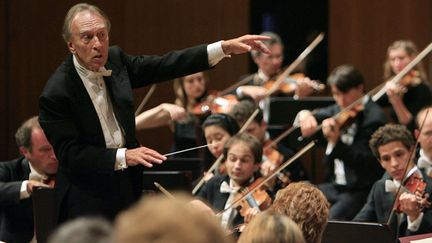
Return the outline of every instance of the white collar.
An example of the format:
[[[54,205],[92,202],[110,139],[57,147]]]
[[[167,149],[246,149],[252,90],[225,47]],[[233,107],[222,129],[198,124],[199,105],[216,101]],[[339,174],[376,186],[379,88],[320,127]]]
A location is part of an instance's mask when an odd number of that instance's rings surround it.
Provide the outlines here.
[[[91,81],[92,81],[99,77],[106,76],[111,76],[112,72],[112,70],[108,70],[104,67],[101,67],[98,72],[95,72],[87,69],[79,63],[75,55],[73,55],[73,62],[76,69],[79,75]]]

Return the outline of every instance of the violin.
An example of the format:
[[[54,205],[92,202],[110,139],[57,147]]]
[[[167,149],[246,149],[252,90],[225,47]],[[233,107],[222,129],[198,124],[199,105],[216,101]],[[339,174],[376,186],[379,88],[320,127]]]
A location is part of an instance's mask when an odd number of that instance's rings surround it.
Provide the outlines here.
[[[421,81],[419,72],[416,70],[412,70],[406,74],[402,79],[398,81],[398,84],[402,85],[406,87],[419,84]]]
[[[279,83],[279,85],[276,89],[285,94],[290,95],[294,94],[297,89],[298,85],[298,82],[307,77],[302,73],[295,73],[297,74],[290,75],[287,77],[285,82]],[[320,92],[324,90],[326,86],[325,85],[313,80],[310,81],[312,82],[306,82],[307,86],[311,87],[314,91]],[[269,80],[264,83],[263,86],[265,88],[269,91],[275,89],[274,85],[277,85],[275,80]]]
[[[199,116],[211,113],[229,113],[234,106],[238,103],[237,97],[233,94],[229,94],[227,95],[220,96],[216,95],[210,95],[208,100],[205,101],[197,104],[192,108],[192,113]]]
[[[272,200],[268,193],[262,187],[254,190],[250,195],[246,195],[253,189],[259,186],[263,182],[263,178],[261,176],[248,186],[241,190],[242,191],[235,196],[234,202],[238,201],[236,208],[239,212],[241,216],[245,217],[249,209],[253,208],[257,208],[260,210],[264,210],[270,207]],[[243,197],[244,199],[237,201]]]
[[[339,113],[333,118],[337,121],[336,122],[340,128],[346,127],[352,124],[355,120],[358,114],[364,110],[364,106],[362,103],[358,103],[350,108],[351,109],[345,109]]]
[[[392,78],[389,82],[397,83],[408,75],[409,76],[411,76],[411,73],[415,74],[415,72],[412,72],[413,68],[427,55],[432,51],[432,43],[431,43],[423,50],[407,65],[397,74]],[[387,90],[387,86],[381,87],[384,85],[383,84],[378,86],[372,90],[371,94],[374,93],[372,97],[372,101],[376,102],[379,99],[385,94]],[[408,81],[409,78],[408,77],[406,81]]]
[[[428,208],[431,206],[431,202],[428,201],[429,194],[425,192],[427,184],[426,183],[418,173],[415,173],[409,177],[405,182],[403,187],[401,187],[402,191],[405,192],[411,193],[417,196],[418,203],[421,208]],[[397,213],[401,213],[402,211],[400,207],[399,201],[396,201],[394,208]]]

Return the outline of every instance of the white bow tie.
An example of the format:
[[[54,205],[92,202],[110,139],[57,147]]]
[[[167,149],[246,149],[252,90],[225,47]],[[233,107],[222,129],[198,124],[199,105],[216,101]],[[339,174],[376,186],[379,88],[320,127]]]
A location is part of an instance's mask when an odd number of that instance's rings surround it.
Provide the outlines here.
[[[220,192],[223,193],[235,193],[241,188],[239,187],[232,187],[225,181],[223,181],[220,187]]]
[[[432,162],[428,160],[425,156],[420,156],[417,162],[417,166],[420,168],[424,168],[424,169],[432,167]]]
[[[400,184],[396,185],[396,184],[393,180],[389,180],[389,179],[385,181],[385,191],[387,192],[391,192],[395,193]]]
[[[89,71],[86,76],[87,78],[91,80],[92,79],[96,79],[100,77],[107,76],[111,76],[112,72],[112,70],[108,70],[103,67],[98,71],[96,72],[92,71]]]

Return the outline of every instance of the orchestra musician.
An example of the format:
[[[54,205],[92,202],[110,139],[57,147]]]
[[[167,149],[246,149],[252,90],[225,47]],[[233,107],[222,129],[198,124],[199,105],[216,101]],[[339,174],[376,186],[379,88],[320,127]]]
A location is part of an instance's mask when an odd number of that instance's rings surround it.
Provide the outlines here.
[[[406,125],[412,132],[415,127],[415,117],[420,109],[432,103],[432,95],[431,88],[428,82],[426,74],[423,67],[420,62],[409,74],[397,83],[387,82],[386,84],[387,90],[386,95],[383,96],[376,102],[385,107],[391,106],[390,113],[392,120],[396,123]],[[390,45],[387,50],[387,58],[384,67],[384,80],[389,80],[397,74],[409,64],[418,54],[417,48],[413,42],[409,40],[397,40]]]
[[[278,214],[285,215],[292,219],[300,228],[307,243],[320,243],[325,229],[327,225],[329,216],[329,204],[326,198],[320,190],[315,186],[311,184],[303,182],[293,182],[286,187],[278,191],[276,195],[273,203],[269,209],[269,211],[273,211]]]
[[[227,174],[214,176],[209,180],[197,194],[198,197],[209,203],[214,210],[220,211],[227,208],[231,208],[223,212],[220,218],[222,227],[229,229],[250,219],[260,211],[252,207],[248,209],[243,217],[236,209],[238,207],[231,207],[231,204],[242,195],[242,190],[246,187],[251,184],[257,179],[256,172],[258,171],[262,156],[262,145],[256,138],[251,135],[244,133],[240,133],[230,138],[224,147],[224,155]]]
[[[242,78],[240,80],[246,79],[247,82],[236,89],[236,93],[238,97],[251,96],[256,102],[267,96],[268,89],[264,88],[263,86],[267,81],[276,80],[278,74],[280,73],[283,62],[283,52],[284,46],[280,36],[272,32],[264,32],[259,35],[261,35],[270,37],[270,39],[262,42],[270,49],[271,53],[269,55],[254,51],[251,52],[251,56],[254,62],[258,67],[258,71],[255,73]],[[288,80],[291,82],[296,82],[297,87],[295,90],[295,97],[303,97],[308,96],[314,92],[312,87],[314,86],[313,82],[308,77],[295,80]]]
[[[25,121],[18,129],[15,135],[16,143],[23,157],[9,161],[0,162],[0,241],[9,242],[30,242],[34,236],[33,208],[31,196],[36,187],[52,187],[55,181],[55,176],[57,172],[58,162],[53,150],[38,122],[38,117],[35,116]]]
[[[317,132],[318,122],[322,122],[322,132],[327,142],[324,161],[328,165],[327,178],[325,183],[318,185],[331,204],[330,219],[349,220],[353,218],[361,208],[373,183],[382,176],[382,168],[375,163],[375,159],[368,145],[371,134],[379,127],[385,124],[386,120],[385,115],[380,107],[371,101],[369,97],[364,95],[364,82],[362,74],[351,65],[342,65],[334,69],[328,77],[328,84],[331,88],[332,94],[336,104],[312,112],[307,110],[300,111],[297,115],[295,123],[300,127],[303,137],[308,137]],[[348,114],[339,114],[339,112],[361,98],[361,106],[347,112]],[[351,124],[346,120],[351,120]]]
[[[171,151],[177,151],[198,146],[198,139],[202,134],[201,127],[202,119],[206,117],[198,117],[191,113],[194,105],[205,100],[208,96],[207,87],[208,78],[204,72],[199,72],[194,74],[188,75],[174,80],[174,90],[176,97],[174,104],[167,103],[163,103],[155,107],[140,114],[136,118],[136,129],[139,130],[163,126],[168,126],[174,131],[174,142]],[[188,158],[199,157],[199,151],[194,150],[176,155],[178,157],[184,157]]]
[[[256,137],[264,146],[263,158],[260,170],[262,175],[266,176],[272,173],[280,165],[294,155],[294,151],[280,143],[275,146],[275,148],[271,147],[265,147],[272,142],[267,131],[267,125],[263,118],[263,114],[261,109],[244,132],[246,132]],[[234,106],[230,114],[236,119],[240,126],[242,126],[255,110],[257,106],[252,100],[244,99]],[[289,181],[294,181],[307,180],[307,176],[303,167],[301,161],[297,160],[284,170],[284,174],[287,175]],[[276,191],[280,188],[286,186],[282,181],[275,181],[270,189]]]
[[[369,143],[371,148],[379,163],[386,171],[382,179],[381,179],[374,184],[370,192],[366,203],[354,219],[356,221],[387,223],[390,216],[394,205],[396,191],[400,184],[404,184],[400,196],[396,198],[397,212],[393,214],[389,224],[393,232],[395,238],[397,237],[427,233],[432,232],[432,212],[428,205],[428,199],[423,197],[425,193],[430,193],[432,189],[432,180],[426,176],[425,172],[419,170],[414,161],[414,156],[410,157],[412,154],[409,152],[414,149],[415,142],[410,132],[403,125],[387,124],[376,131],[372,136]]]
[[[229,115],[221,113],[222,114],[213,114],[207,117],[205,121],[203,122],[202,127],[204,134],[205,139],[207,144],[215,144],[208,147],[210,154],[204,153],[205,170],[207,170],[213,162],[223,154],[223,149],[226,142],[239,131],[239,127],[236,121]],[[220,168],[219,170],[216,170],[216,174],[225,173],[225,169]],[[206,175],[209,180],[211,175]]]
[[[419,157],[417,161],[417,166],[425,171],[428,176],[432,178],[432,139],[431,141],[432,135],[432,107],[428,106],[421,110],[417,115],[416,122],[417,128],[415,131],[416,136],[418,139],[420,147]]]
[[[152,167],[153,163],[160,163],[167,158],[154,150],[139,145],[135,135],[135,120],[132,89],[209,69],[229,55],[242,54],[254,49],[269,53],[268,49],[260,42],[268,37],[253,35],[245,35],[237,38],[171,52],[163,56],[132,56],[127,54],[117,46],[109,46],[110,21],[105,13],[96,6],[83,3],[72,6],[66,15],[63,27],[63,38],[71,52],[47,82],[39,100],[40,113],[39,118],[40,124],[52,145],[59,160],[59,168],[55,189],[57,194],[59,222],[63,222],[80,216],[91,215],[103,216],[111,220],[121,211],[133,204],[142,195],[142,166]]]

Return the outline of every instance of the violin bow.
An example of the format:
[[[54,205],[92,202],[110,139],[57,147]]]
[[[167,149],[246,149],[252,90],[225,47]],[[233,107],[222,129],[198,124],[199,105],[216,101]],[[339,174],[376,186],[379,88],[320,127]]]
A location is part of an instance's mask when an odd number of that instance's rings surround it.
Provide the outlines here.
[[[323,39],[324,38],[324,34],[322,31],[308,46],[284,71],[276,80],[273,86],[268,92],[266,96],[270,96],[272,94],[277,91],[280,85],[295,69],[310,53]]]
[[[342,114],[352,109],[356,106],[366,101],[365,96],[371,96],[371,101],[375,102],[385,93],[387,89],[384,82],[380,84],[374,88],[345,108],[336,114],[331,117],[336,119]],[[388,82],[397,82],[401,79],[419,63],[432,49],[432,42],[427,47],[412,60],[405,68]],[[322,129],[322,124],[320,124],[315,131],[311,136],[317,132]],[[301,136],[297,140],[302,141],[305,137]]]
[[[169,198],[173,200],[175,200],[175,197],[167,190],[157,182],[154,182],[154,185],[165,195]]]
[[[395,211],[395,207],[400,195],[401,191],[404,186],[403,184],[408,178],[408,168],[410,160],[413,160],[415,153],[417,147],[419,143],[419,138],[423,129],[426,120],[429,113],[429,109],[428,108],[419,129],[419,135],[416,139],[416,143],[415,144],[411,150],[407,161],[405,166],[403,176],[399,186],[395,194],[395,198],[392,204],[392,206],[391,211],[387,220],[387,225],[389,225],[392,217]]]
[[[239,133],[243,133],[255,118],[256,117],[260,110],[258,107],[251,115],[238,132]],[[205,174],[210,173],[214,171],[218,168],[224,157],[222,153],[212,165],[205,173]],[[192,195],[195,195],[198,190],[204,185],[205,181],[204,177],[201,178],[201,179],[193,189],[192,191]]]
[[[135,112],[135,117],[138,116],[145,104],[146,104],[153,93],[156,87],[156,84],[153,84],[150,88],[149,90],[139,105],[136,111]]]
[[[219,216],[223,214],[223,213],[237,205],[238,203],[248,197],[254,192],[261,187],[284,169],[313,147],[316,144],[315,141],[312,141],[309,143],[289,159],[279,166],[279,168],[269,175],[260,183],[253,188],[251,189],[245,194],[241,197],[235,201],[228,207],[216,214],[216,216]]]
[[[404,68],[395,76],[388,82],[397,83],[406,75],[426,56],[432,51],[432,42],[424,49]],[[373,95],[372,100],[375,102],[379,99],[386,93],[387,89],[385,86],[383,88],[379,90],[376,94]]]

